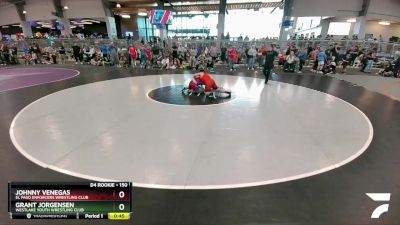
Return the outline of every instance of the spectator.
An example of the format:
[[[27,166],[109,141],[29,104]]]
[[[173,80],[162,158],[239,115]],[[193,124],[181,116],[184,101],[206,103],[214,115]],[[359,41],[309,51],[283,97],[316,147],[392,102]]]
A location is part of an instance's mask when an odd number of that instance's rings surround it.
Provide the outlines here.
[[[379,70],[377,74],[381,76],[388,77],[392,77],[394,75],[393,71],[393,67],[391,63],[389,62],[385,62],[384,64],[384,68]]]
[[[286,57],[286,61],[284,65],[284,71],[287,72],[294,72],[296,64],[297,57],[295,56],[294,51],[291,51],[289,55],[287,56]]]
[[[254,65],[255,59],[257,55],[257,52],[254,45],[253,44],[249,50],[248,50],[247,54],[248,60],[247,69],[250,70],[254,70]]]
[[[120,67],[119,61],[118,50],[114,45],[114,44],[112,41],[110,44],[109,51],[111,64],[115,66]]]
[[[58,50],[60,57],[61,64],[65,64],[66,63],[67,55],[66,57],[66,52],[65,48],[63,44],[61,44],[61,45],[58,49]]]
[[[238,51],[237,53],[236,48],[231,46],[230,49],[229,51],[228,49],[228,57],[229,67],[230,71],[236,71],[235,63],[236,65],[238,62]]]
[[[308,56],[307,52],[307,48],[303,48],[303,49],[299,51],[298,55],[299,61],[299,69],[298,73],[302,73],[303,65],[304,65],[306,61]]]
[[[136,67],[137,52],[136,48],[132,45],[130,45],[129,52],[131,61],[131,65],[132,67]]]
[[[72,46],[73,52],[73,56],[75,60],[75,64],[79,64],[77,63],[81,62],[80,57],[80,53],[81,49],[79,45],[76,43]]]
[[[319,51],[318,56],[318,66],[317,71],[318,73],[322,73],[323,68],[324,70],[325,63],[327,59],[327,56],[325,52],[323,51]]]
[[[376,59],[376,48],[375,48],[367,54],[364,58],[365,58],[363,64],[363,69],[362,67],[361,72],[371,73],[373,63]]]

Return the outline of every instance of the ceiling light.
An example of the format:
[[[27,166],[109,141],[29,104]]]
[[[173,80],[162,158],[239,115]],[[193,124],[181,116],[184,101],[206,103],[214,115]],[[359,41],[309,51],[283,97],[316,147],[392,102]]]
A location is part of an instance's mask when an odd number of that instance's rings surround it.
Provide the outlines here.
[[[145,12],[140,12],[139,11],[138,16],[147,16],[147,13]]]
[[[131,16],[126,14],[122,14],[121,17],[127,19],[131,18]]]
[[[100,21],[89,19],[80,20],[83,22],[89,22],[96,23],[100,23]]]
[[[68,6],[64,6],[64,10],[68,10],[70,8]]]
[[[350,18],[352,19],[348,19],[347,22],[352,23],[356,22],[356,19],[354,18]]]
[[[121,8],[121,4],[117,3],[116,6],[117,8]]]
[[[24,9],[22,13],[25,14],[28,12],[25,10]]]
[[[379,24],[382,25],[390,25],[390,22],[386,21],[380,21]]]

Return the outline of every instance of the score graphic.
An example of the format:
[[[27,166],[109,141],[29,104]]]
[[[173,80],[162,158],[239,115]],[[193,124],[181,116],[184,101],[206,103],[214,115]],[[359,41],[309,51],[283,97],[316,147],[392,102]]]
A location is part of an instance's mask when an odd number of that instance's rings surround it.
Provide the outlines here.
[[[132,186],[130,182],[96,182],[74,183],[51,183],[37,182],[33,183],[25,182],[9,182],[9,211],[11,219],[99,219],[122,220],[126,220],[130,219],[131,212],[131,192]]]

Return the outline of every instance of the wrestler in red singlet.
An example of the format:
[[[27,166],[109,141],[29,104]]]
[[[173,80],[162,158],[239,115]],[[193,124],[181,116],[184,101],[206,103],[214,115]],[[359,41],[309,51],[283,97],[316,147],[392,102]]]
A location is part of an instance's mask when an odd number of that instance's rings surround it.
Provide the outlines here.
[[[215,81],[208,73],[204,72],[202,72],[202,76],[201,74],[200,78],[202,82],[205,86],[205,90],[206,92],[210,92],[210,91],[218,89],[218,87],[215,82]]]
[[[200,77],[195,75],[191,81],[190,81],[189,85],[189,89],[191,89],[191,90],[196,92],[199,91],[198,86],[200,84],[202,84],[202,82],[200,78]]]

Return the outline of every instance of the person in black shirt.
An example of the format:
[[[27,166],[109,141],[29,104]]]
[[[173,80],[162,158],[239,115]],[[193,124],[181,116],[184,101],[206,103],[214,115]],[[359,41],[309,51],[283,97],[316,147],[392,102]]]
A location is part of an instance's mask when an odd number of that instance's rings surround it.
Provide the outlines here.
[[[400,76],[400,52],[396,52],[395,55],[396,60],[395,60],[393,64],[394,64],[393,68],[392,72],[393,70],[393,76],[399,78]]]
[[[72,47],[73,51],[73,56],[76,62],[76,64],[81,61],[80,59],[80,55],[81,49],[79,45],[78,44],[74,44]]]
[[[65,64],[66,58],[66,51],[64,46],[62,44],[59,48],[59,52],[61,63],[61,64]]]
[[[14,44],[11,49],[11,63],[14,64],[19,64],[18,59],[18,50],[16,44]]]
[[[337,65],[338,65],[339,61],[339,54],[340,48],[339,48],[337,43],[336,42],[331,50],[331,56],[334,57],[335,60],[334,60]]]
[[[225,64],[227,60],[226,54],[227,50],[228,49],[224,46],[222,46],[221,49],[221,53],[220,58],[223,64]]]
[[[4,60],[6,65],[9,65],[10,63],[10,54],[8,46],[5,44],[4,43],[2,50]]]
[[[178,57],[178,48],[175,43],[172,48],[172,53],[173,59],[177,59]]]
[[[275,59],[278,55],[278,53],[276,49],[275,45],[271,45],[271,47],[267,48],[267,50],[265,56],[265,63],[263,71],[263,75],[264,74],[266,78],[265,83],[266,84],[268,83],[271,72],[274,66],[274,61]]]

